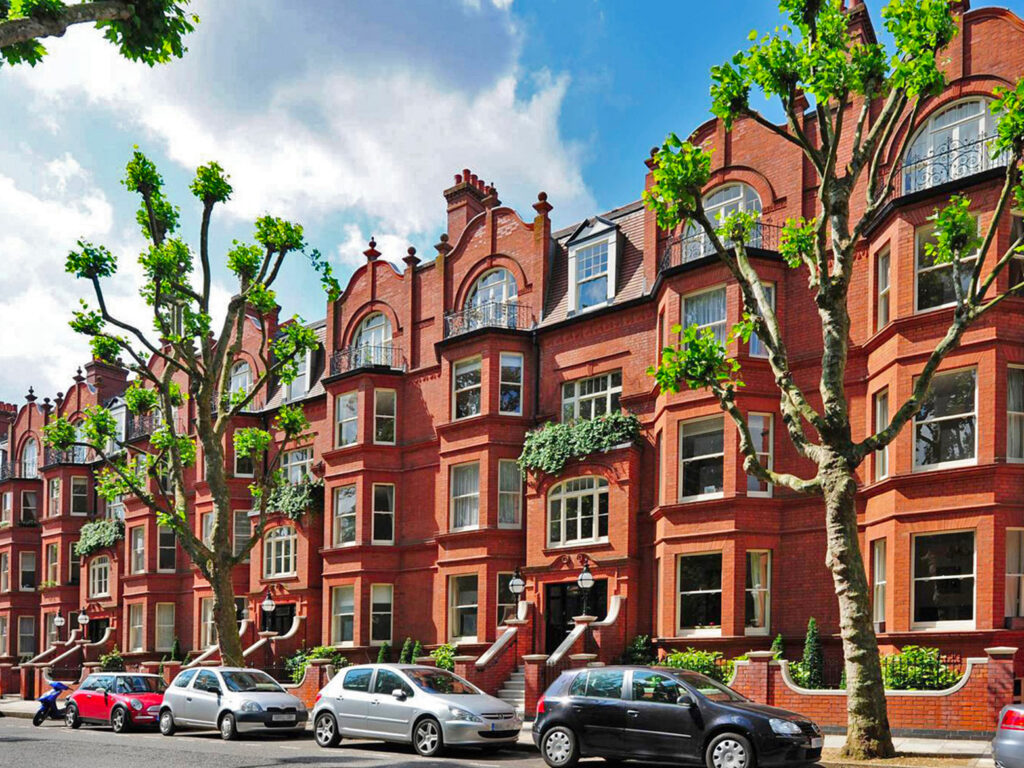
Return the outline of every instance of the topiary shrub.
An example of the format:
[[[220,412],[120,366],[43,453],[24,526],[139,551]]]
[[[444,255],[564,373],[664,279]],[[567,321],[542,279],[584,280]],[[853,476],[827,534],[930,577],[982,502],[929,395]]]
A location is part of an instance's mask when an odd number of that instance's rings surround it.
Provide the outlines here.
[[[885,688],[893,690],[941,690],[955,685],[962,676],[959,670],[943,663],[938,648],[932,648],[910,645],[902,647],[900,652],[888,655],[881,659],[882,675]]]
[[[391,649],[390,643],[385,642],[379,649],[377,659],[377,663],[387,663],[390,661]]]
[[[339,649],[329,646],[318,646],[308,649],[301,649],[285,659],[284,665],[292,682],[299,684],[302,680],[310,661],[314,659],[328,659],[336,669],[348,666],[348,660]]]
[[[656,659],[656,655],[649,636],[647,635],[637,635],[629,644],[624,651],[622,659],[624,664],[641,665],[645,666],[652,664]]]
[[[173,642],[169,657],[171,661],[180,662],[184,659],[182,652],[181,644],[179,639],[176,635]]]
[[[804,651],[802,660],[789,665],[790,673],[794,683],[801,687],[811,689],[819,689],[824,688],[824,656],[817,625],[815,618],[811,617],[808,622],[804,645]]]
[[[456,646],[449,644],[444,644],[431,651],[430,655],[435,661],[437,668],[444,669],[450,671],[454,671],[455,666],[454,659],[457,654]]]
[[[773,640],[770,650],[774,655],[774,659],[780,659],[784,654],[784,643],[782,634],[780,633]]]
[[[661,664],[665,666],[697,672],[720,682],[724,682],[732,678],[734,664],[733,660],[726,660],[721,652],[700,650],[692,648],[688,648],[684,650],[675,650],[668,654]]]
[[[109,653],[100,656],[98,660],[100,664],[100,670],[104,672],[122,672],[126,670],[125,662],[123,657],[116,644]]]
[[[413,642],[411,638],[407,637],[404,642],[399,655],[399,663],[411,663],[413,650]]]
[[[542,472],[551,475],[558,475],[569,461],[582,458],[599,451],[603,451],[625,443],[632,443],[638,440],[641,430],[640,422],[634,414],[622,412],[616,412],[592,419],[548,423],[537,429],[527,433],[518,463],[522,471]]]
[[[422,645],[420,641],[416,640],[412,651],[411,658],[411,662],[415,663],[417,659],[421,658],[424,654]]]

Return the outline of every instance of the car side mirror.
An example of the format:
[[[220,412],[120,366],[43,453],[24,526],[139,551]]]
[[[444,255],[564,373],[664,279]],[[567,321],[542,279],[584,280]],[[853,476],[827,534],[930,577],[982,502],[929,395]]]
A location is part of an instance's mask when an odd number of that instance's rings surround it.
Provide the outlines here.
[[[406,692],[399,688],[397,688],[392,691],[392,695],[396,700],[401,701],[405,701],[408,696]]]
[[[677,699],[677,704],[691,709],[696,707],[696,701],[691,693],[682,693]]]

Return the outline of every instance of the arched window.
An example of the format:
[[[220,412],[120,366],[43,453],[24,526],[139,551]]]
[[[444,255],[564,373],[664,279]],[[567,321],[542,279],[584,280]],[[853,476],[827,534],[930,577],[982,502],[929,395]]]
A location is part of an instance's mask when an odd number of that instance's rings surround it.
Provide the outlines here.
[[[707,216],[710,222],[717,225],[727,216],[736,211],[759,214],[762,209],[761,201],[756,191],[750,185],[740,182],[733,182],[717,187],[706,194],[702,201]],[[713,246],[707,235],[699,225],[692,221],[686,225],[683,242],[682,263],[713,255],[714,251]],[[746,245],[752,247],[761,247],[762,240],[760,224],[754,228]]]
[[[297,570],[297,537],[295,527],[288,525],[273,528],[266,536],[264,542],[264,578],[270,578],[296,575]]]
[[[353,340],[353,345],[358,360],[353,361],[356,367],[371,366],[391,366],[393,361],[392,340],[392,327],[389,318],[380,311],[369,315],[360,323]]]
[[[110,592],[109,588],[110,574],[110,559],[106,556],[101,556],[96,558],[90,563],[89,570],[89,597],[92,598],[109,596]]]
[[[958,102],[932,115],[920,129],[909,148],[902,167],[902,193],[907,194],[929,188],[1005,164],[1007,158],[1003,156],[993,159],[989,150],[995,131],[995,120],[989,109],[989,100],[982,98],[973,98]]]
[[[595,476],[586,476],[563,481],[548,492],[548,546],[559,546],[606,541],[608,537],[608,480]]]
[[[72,463],[78,464],[82,464],[86,463],[88,449],[83,445],[74,445],[72,449]],[[85,442],[85,437],[84,433],[83,422],[78,422],[74,424],[75,430],[75,439],[76,443],[81,443]]]
[[[229,385],[229,393],[233,395],[240,392],[248,393],[252,386],[252,371],[250,365],[244,361],[239,361],[232,366]]]
[[[463,315],[462,327],[459,332],[474,330],[483,327],[493,327],[516,328],[519,310],[517,300],[518,288],[514,277],[508,269],[498,268],[487,272],[477,279],[468,295]]]
[[[21,472],[23,477],[28,478],[33,478],[37,477],[38,465],[38,445],[36,441],[33,437],[29,437],[25,442],[22,449],[21,458]]]

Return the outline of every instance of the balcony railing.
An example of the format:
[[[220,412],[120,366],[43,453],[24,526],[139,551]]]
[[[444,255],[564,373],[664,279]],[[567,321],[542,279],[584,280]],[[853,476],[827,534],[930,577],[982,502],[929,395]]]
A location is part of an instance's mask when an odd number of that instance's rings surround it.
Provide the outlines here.
[[[161,422],[160,416],[156,413],[150,413],[146,414],[128,414],[126,426],[126,440],[130,441],[149,436],[160,426]]]
[[[333,352],[330,361],[330,371],[332,376],[347,373],[355,370],[367,368],[383,368],[400,371],[405,371],[406,363],[400,348],[393,344],[377,345],[353,345]]]
[[[33,479],[38,478],[38,465],[34,462],[12,461],[0,462],[0,482],[11,479]]]
[[[45,450],[43,467],[59,465],[79,465],[91,463],[94,459],[91,449],[79,447],[75,447],[61,451],[49,448]]]
[[[520,330],[528,330],[534,325],[530,307],[515,301],[488,302],[466,307],[458,311],[447,313],[445,317],[445,339],[483,328],[490,328]]]
[[[967,141],[949,140],[931,149],[926,153],[910,154],[905,158],[893,183],[899,190],[898,196],[906,195],[1007,165],[1009,158],[1009,151],[994,155],[992,151],[995,135],[986,135]]]
[[[667,242],[660,261],[660,269],[664,271],[691,262],[715,255],[715,248],[709,237],[702,230],[691,234],[678,237]],[[759,221],[752,230],[745,244],[747,248],[777,251],[779,246],[780,226]],[[730,247],[731,243],[723,240],[724,247]]]

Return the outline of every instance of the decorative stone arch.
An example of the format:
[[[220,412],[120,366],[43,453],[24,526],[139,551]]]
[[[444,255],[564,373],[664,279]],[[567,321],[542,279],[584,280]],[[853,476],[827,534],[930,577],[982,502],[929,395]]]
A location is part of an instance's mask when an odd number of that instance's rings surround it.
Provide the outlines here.
[[[545,475],[533,483],[535,494],[540,497],[546,502],[549,492],[558,485],[567,481],[583,477],[593,476],[600,477],[608,481],[610,486],[622,487],[624,478],[612,464],[601,461],[590,456],[566,466],[559,475]]]
[[[352,315],[345,327],[342,337],[344,341],[343,347],[349,346],[353,341],[355,333],[365,319],[372,314],[382,313],[389,319],[394,334],[398,335],[402,329],[397,313],[389,304],[383,301],[375,299],[368,301],[357,309]]]
[[[712,173],[708,183],[702,191],[702,197],[705,197],[719,188],[734,183],[742,183],[752,188],[760,198],[762,208],[762,212],[771,211],[781,203],[770,180],[762,172],[747,166],[730,166],[716,170]]]
[[[503,268],[509,271],[516,281],[517,293],[521,294],[530,287],[525,272],[517,259],[502,253],[495,253],[480,260],[467,271],[456,293],[454,310],[458,310],[463,308],[471,290],[478,280],[487,273],[498,268]]]

